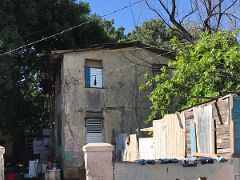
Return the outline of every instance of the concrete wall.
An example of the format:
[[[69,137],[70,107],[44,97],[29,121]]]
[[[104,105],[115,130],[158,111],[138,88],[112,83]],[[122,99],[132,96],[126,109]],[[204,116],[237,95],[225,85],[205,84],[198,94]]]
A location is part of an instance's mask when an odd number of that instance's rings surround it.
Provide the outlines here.
[[[180,163],[174,164],[166,164],[144,165],[140,165],[136,163],[114,163],[114,179],[117,180],[155,180],[159,179],[164,180],[199,180],[200,177],[204,178],[204,177],[208,180],[235,180],[239,178],[240,172],[239,159],[232,159],[224,163],[220,163],[216,162],[213,164],[209,164],[203,165],[199,164],[195,167],[182,167]]]
[[[114,148],[112,145],[105,143],[89,143],[83,147],[83,150],[85,154],[85,158],[86,164],[85,162],[86,172],[86,180],[113,180],[113,167],[112,156],[112,152]]]
[[[139,92],[139,84],[144,81],[144,73],[151,72],[151,68],[145,67],[150,65],[142,61],[147,59],[151,63],[162,63],[167,64],[169,59],[150,52],[143,49],[131,50],[135,47],[128,48],[130,49],[109,50],[87,51],[63,54],[64,56],[61,67],[61,91],[56,99],[55,107],[56,121],[60,116],[62,131],[61,130],[62,142],[58,147],[57,154],[61,157],[64,167],[79,167],[83,165],[84,155],[81,150],[82,146],[86,144],[86,135],[85,122],[86,110],[103,110],[104,136],[104,141],[110,144],[113,137],[112,133],[114,129],[115,134],[135,132],[136,128],[141,128],[143,125],[143,120],[148,116],[150,105],[144,92]],[[91,88],[85,88],[84,71],[85,59],[91,59],[102,60],[103,70],[103,88],[99,89]],[[124,56],[143,65],[144,66],[134,65],[132,61],[127,60]],[[59,121],[54,125],[57,127]]]
[[[153,165],[141,165],[137,163],[133,162],[119,162],[112,163],[112,154],[113,146],[109,144],[105,143],[91,143],[84,146],[83,149],[85,153],[86,179],[89,180],[139,180],[159,180],[157,179],[166,180],[225,180],[238,180],[240,177],[240,159],[229,159],[225,162],[219,163],[215,160],[213,164],[208,164],[202,165],[199,163],[194,167],[182,167],[181,163],[177,163],[161,164],[157,163]]]
[[[64,146],[62,146],[63,142],[63,126],[62,128],[63,123],[62,120],[65,115],[64,110],[64,104],[63,106],[64,100],[63,101],[64,91],[64,84],[62,83],[64,79],[63,72],[63,62],[62,61],[60,67],[61,67],[56,76],[55,83],[55,99],[54,110],[55,136],[55,146],[56,148],[57,146],[56,153],[57,158],[61,164],[64,160]]]

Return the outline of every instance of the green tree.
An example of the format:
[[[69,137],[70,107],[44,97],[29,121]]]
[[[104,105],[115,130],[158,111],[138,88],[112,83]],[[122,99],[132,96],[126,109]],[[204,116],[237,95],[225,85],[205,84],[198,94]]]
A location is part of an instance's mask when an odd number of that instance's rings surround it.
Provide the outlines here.
[[[127,41],[140,41],[144,43],[156,46],[162,45],[161,46],[168,44],[173,36],[173,35],[170,29],[167,28],[163,21],[162,21],[158,19],[151,19],[151,20],[143,22],[144,23],[140,26],[135,27],[135,28],[132,32],[128,34],[127,39]]]
[[[149,121],[159,116],[159,114],[162,116],[167,113],[171,113],[196,104],[202,102],[206,101],[206,99],[200,99],[194,98],[194,96],[213,97],[217,97],[223,95],[229,91],[236,91],[240,89],[240,78],[239,80],[240,72],[240,60],[239,43],[236,38],[237,32],[223,32],[221,31],[213,34],[204,33],[200,34],[199,40],[193,44],[179,44],[175,38],[173,41],[177,52],[176,61],[169,63],[169,68],[174,68],[173,72],[169,74],[169,70],[167,67],[163,67],[160,74],[155,77],[151,77],[148,73],[145,76],[147,80],[146,83],[141,85],[140,89],[145,89],[152,88],[153,83],[157,84],[151,91],[149,98],[152,104],[152,112],[149,117]]]
[[[110,41],[116,42],[120,42],[125,41],[126,37],[126,35],[124,33],[125,29],[124,27],[120,27],[116,29],[113,25],[114,25],[114,20],[104,20],[106,21],[102,21],[102,25],[107,33],[108,37],[112,40]]]
[[[48,66],[48,55],[51,50],[59,49],[82,48],[87,47],[91,44],[101,44],[105,42],[116,42],[118,39],[114,37],[110,37],[105,26],[106,21],[95,15],[90,15],[90,8],[87,3],[79,2],[72,0],[34,0],[30,1],[24,0],[0,0],[0,53],[5,52],[25,44],[35,41],[66,29],[85,22],[91,20],[91,22],[73,30],[32,45],[15,52],[2,56],[0,54],[0,129],[7,130],[16,136],[24,134],[32,134],[36,133],[48,125],[48,115],[47,94],[45,90],[42,86],[43,82],[46,82]],[[113,22],[108,28],[113,28]],[[116,33],[114,28],[112,33]]]

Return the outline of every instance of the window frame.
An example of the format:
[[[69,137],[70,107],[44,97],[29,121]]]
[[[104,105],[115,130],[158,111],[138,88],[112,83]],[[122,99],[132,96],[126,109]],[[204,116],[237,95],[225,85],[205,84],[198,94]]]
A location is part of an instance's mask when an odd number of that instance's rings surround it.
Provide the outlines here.
[[[103,143],[104,141],[104,122],[102,118],[85,118],[85,144],[92,143]],[[98,142],[99,141],[93,142],[88,142],[89,139],[88,138],[90,134],[101,134],[101,136],[98,136],[102,139]],[[88,128],[89,124],[90,125],[94,126],[92,125],[95,124],[96,122],[100,122],[98,123],[101,124],[101,132],[97,131],[93,131],[89,129]],[[96,124],[95,127],[96,129]],[[95,120],[95,123],[94,122]],[[92,132],[89,132],[90,131]]]
[[[104,80],[103,73],[104,75],[103,61],[100,59],[85,59],[84,72],[84,88],[89,88],[100,89],[104,89]],[[102,80],[102,86],[100,87],[91,87],[91,80],[90,71],[91,73],[90,69],[93,68],[98,69],[102,69],[102,77],[101,82]],[[87,64],[86,62],[89,61],[98,61],[100,62],[102,67],[96,66],[89,66],[85,64]],[[86,70],[87,66],[89,69],[89,86],[87,86],[86,79]]]

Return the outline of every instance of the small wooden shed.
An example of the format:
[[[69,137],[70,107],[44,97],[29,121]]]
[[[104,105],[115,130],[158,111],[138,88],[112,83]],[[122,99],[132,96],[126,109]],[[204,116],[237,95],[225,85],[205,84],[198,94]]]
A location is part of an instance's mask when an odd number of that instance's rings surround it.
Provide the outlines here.
[[[154,121],[153,124],[153,132],[154,142],[155,158],[169,157],[173,158],[184,157],[190,157],[199,155],[203,155],[227,157],[236,157],[240,156],[240,95],[232,93],[225,96],[187,109],[177,113],[165,116],[163,119]]]

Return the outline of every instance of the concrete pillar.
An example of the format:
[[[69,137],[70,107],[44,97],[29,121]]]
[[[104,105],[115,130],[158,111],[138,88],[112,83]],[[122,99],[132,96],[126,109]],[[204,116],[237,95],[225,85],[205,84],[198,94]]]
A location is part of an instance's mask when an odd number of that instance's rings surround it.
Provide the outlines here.
[[[3,180],[4,180],[4,160],[3,156],[5,152],[5,148],[1,146],[0,147],[0,179]]]
[[[113,180],[113,169],[112,156],[113,146],[107,143],[90,143],[86,145],[83,148],[85,160],[86,176],[86,180]]]

